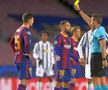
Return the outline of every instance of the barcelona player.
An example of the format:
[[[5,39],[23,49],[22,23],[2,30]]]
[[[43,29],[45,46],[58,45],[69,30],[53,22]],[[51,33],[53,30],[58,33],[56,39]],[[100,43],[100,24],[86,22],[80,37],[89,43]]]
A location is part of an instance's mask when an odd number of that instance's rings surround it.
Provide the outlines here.
[[[32,75],[32,63],[30,59],[31,59],[31,49],[30,51],[31,45],[31,32],[30,28],[33,24],[34,20],[33,15],[29,13],[25,13],[22,17],[23,23],[23,25],[18,28],[13,36],[10,41],[10,44],[14,52],[15,56],[15,63],[17,67],[18,73],[18,75],[20,82],[17,90],[26,90],[26,87],[29,79],[31,79]]]
[[[69,83],[71,79],[71,70],[70,66],[71,50],[71,40],[69,36],[68,35],[68,34],[70,31],[71,26],[69,22],[70,21],[63,20],[65,21],[61,21],[59,25],[61,32],[56,36],[54,44],[55,56],[55,60],[56,76],[56,85],[54,90],[69,90]]]
[[[79,26],[75,26],[71,28],[72,35],[71,40],[71,50],[72,54],[71,61],[72,72],[71,70],[72,78],[70,85],[70,90],[75,90],[75,84],[77,83],[77,79],[82,76],[83,76],[81,71],[83,70],[80,65],[79,62],[79,57],[78,50],[77,46],[78,48],[79,39],[81,34],[81,30]]]

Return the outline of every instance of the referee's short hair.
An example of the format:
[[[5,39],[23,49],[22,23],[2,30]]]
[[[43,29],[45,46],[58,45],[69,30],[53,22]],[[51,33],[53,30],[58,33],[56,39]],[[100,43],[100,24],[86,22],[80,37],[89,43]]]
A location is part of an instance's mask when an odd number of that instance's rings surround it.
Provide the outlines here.
[[[95,19],[98,24],[102,24],[103,19],[101,15],[99,14],[92,14],[91,18],[92,16],[94,21]]]
[[[30,13],[24,13],[22,17],[23,23],[27,23],[29,19],[33,18],[33,15]]]
[[[49,32],[45,31],[42,31],[40,34],[41,37],[43,35],[41,34],[46,34],[49,38]]]

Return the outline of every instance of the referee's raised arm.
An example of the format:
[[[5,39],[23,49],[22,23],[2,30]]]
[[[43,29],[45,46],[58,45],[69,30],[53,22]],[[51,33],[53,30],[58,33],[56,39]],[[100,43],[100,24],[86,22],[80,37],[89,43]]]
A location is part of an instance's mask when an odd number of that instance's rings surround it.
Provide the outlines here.
[[[91,22],[91,18],[88,16],[90,15],[88,15],[82,10],[81,10],[79,5],[75,6],[74,7],[77,12],[79,12],[80,15],[87,24],[91,27],[91,23],[89,22]]]

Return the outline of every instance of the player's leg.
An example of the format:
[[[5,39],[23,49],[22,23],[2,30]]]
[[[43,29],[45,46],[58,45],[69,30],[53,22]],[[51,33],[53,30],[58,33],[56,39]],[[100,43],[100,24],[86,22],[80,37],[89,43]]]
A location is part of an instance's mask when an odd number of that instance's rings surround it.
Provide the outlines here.
[[[32,78],[32,63],[29,59],[29,57],[23,56],[22,57],[22,63],[17,66],[18,68],[18,72],[20,83],[19,82],[18,90],[26,90],[26,87],[28,83],[28,80]]]
[[[22,79],[24,80],[19,80],[19,83],[18,90],[26,90],[26,87],[28,83],[28,80]]]
[[[103,75],[104,74],[102,68],[102,59],[101,61],[102,55],[100,54],[96,53],[92,55],[91,58],[91,75],[93,80],[94,90],[102,90],[101,83],[101,78]]]
[[[54,77],[53,76],[49,76],[51,77],[48,77],[49,82],[49,86],[50,90],[53,90],[54,88],[54,82],[53,81]]]
[[[88,82],[87,86],[87,90],[92,90],[93,86],[91,75],[90,64],[90,60],[89,63],[85,65],[85,77],[86,77]]]
[[[56,69],[55,80],[55,85],[54,90],[61,90],[62,86],[62,82],[60,78],[60,70],[58,69]]]
[[[106,81],[106,77],[105,76],[101,78],[101,82],[102,90],[108,90],[107,82]]]
[[[79,75],[79,68],[78,70],[79,66],[76,64],[75,66],[73,63],[72,67],[71,74],[72,75],[70,85],[70,90],[75,90],[75,86],[77,82]]]
[[[32,78],[32,62],[28,59],[30,58],[24,55],[22,57],[22,61],[18,66],[18,74],[20,82],[18,88],[18,90],[26,90],[26,87],[28,83],[28,80]]]
[[[49,82],[50,82],[49,85],[50,90],[53,90],[54,88],[54,81],[53,83],[54,75],[54,70],[51,68],[49,68],[45,70],[45,73],[48,78]]]
[[[70,83],[70,90],[75,90],[75,86],[76,84],[78,79],[76,78],[72,78],[72,79]]]
[[[53,90],[54,86],[54,81],[53,83],[54,75],[54,70],[52,69],[46,69],[45,74],[46,72],[46,76],[47,76],[50,83],[49,82],[49,86],[50,90]]]
[[[69,90],[70,83],[68,82],[63,82],[62,85],[62,90]]]
[[[93,82],[91,78],[88,78],[87,80],[88,84],[87,88],[88,86],[88,89],[86,90],[93,90]]]
[[[44,75],[44,71],[46,71],[41,67],[37,67],[36,70],[37,83],[37,90],[41,90],[42,88],[42,79]]]
[[[69,90],[70,88],[70,86],[71,76],[72,78],[71,73],[71,69],[66,69],[65,71],[64,69],[64,74],[62,80],[63,84],[62,82],[62,90]]]
[[[101,78],[97,77],[92,77],[93,79],[94,90],[102,90],[101,85]]]
[[[61,90],[62,84],[62,82],[56,80],[55,83],[55,85],[54,90]]]
[[[37,77],[37,90],[41,90],[42,88],[42,77]]]

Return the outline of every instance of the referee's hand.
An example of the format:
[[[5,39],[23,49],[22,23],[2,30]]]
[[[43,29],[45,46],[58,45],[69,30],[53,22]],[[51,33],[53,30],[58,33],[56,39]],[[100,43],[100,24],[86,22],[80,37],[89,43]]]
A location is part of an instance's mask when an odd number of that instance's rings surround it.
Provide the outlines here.
[[[59,62],[61,58],[59,57],[61,56],[55,55],[55,59],[56,63],[58,60]]]
[[[76,6],[74,6],[74,8],[76,11],[80,11],[81,10],[79,4]]]
[[[108,65],[108,64],[107,60],[103,60],[102,62],[103,68],[107,67]]]

